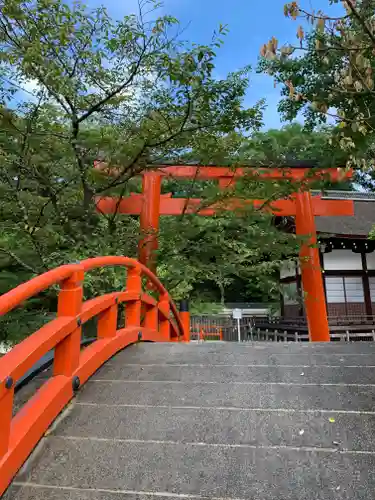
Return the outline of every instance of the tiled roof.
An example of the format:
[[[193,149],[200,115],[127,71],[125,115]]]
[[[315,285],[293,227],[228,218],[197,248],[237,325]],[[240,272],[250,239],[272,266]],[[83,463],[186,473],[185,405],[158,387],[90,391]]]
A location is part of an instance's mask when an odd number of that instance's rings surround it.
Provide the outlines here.
[[[360,192],[354,191],[337,191],[331,190],[333,191],[328,191],[322,195],[323,199],[347,199],[355,201],[375,201],[375,193]],[[313,194],[318,194],[318,191],[313,191]]]
[[[350,199],[354,201],[354,216],[319,217],[315,217],[317,230],[320,233],[324,233],[346,235],[367,236],[370,231],[375,224],[375,193],[370,193],[343,191],[330,191],[323,196],[324,199]]]

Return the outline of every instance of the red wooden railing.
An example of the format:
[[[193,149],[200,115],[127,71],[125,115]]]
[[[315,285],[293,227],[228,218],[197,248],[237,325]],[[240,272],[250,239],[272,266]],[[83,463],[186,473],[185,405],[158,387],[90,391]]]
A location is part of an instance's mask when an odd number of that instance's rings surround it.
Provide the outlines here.
[[[208,340],[217,340],[222,341],[223,339],[223,333],[222,328],[217,327],[209,325],[208,325],[204,327],[199,327],[197,331],[192,330],[191,333],[192,336],[196,336],[198,341],[199,340],[205,341]]]
[[[121,349],[140,340],[147,341],[176,341],[189,339],[188,324],[182,322],[176,307],[163,286],[151,271],[133,259],[117,256],[109,256],[89,259],[76,264],[65,265],[34,278],[0,297],[0,315],[7,313],[31,297],[55,284],[60,284],[57,317],[15,347],[0,360],[0,497],[17,472],[50,425],[72,398],[76,389],[85,382],[100,366]],[[86,271],[103,266],[123,266],[127,268],[126,290],[83,301],[83,279]],[[55,348],[52,376],[22,408],[13,417],[14,384],[47,353]],[[85,349],[81,349],[81,325],[97,315],[97,339]],[[125,303],[125,328],[117,329],[118,304]],[[153,291],[158,291],[158,300],[142,291],[142,276],[146,277]]]
[[[207,330],[202,328],[200,332],[200,339],[204,341],[207,340],[218,340],[222,341],[223,339],[223,333],[221,328],[214,327]]]

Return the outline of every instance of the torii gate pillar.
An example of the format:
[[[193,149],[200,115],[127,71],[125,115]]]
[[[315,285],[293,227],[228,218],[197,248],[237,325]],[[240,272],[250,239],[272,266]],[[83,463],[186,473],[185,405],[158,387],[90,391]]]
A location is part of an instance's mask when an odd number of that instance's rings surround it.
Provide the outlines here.
[[[311,193],[308,191],[296,193],[296,215],[295,219],[296,229],[296,235],[306,237],[306,241],[301,245],[300,252],[300,258],[301,278],[304,297],[304,301],[305,309],[311,341],[330,341],[329,329],[324,288],[319,253]]]
[[[156,273],[156,252],[158,248],[158,240],[159,222],[160,206],[161,186],[162,178],[158,173],[152,172],[144,172],[142,179],[143,195],[141,212],[140,213],[140,225],[142,237],[138,246],[139,261],[148,267],[152,272]]]

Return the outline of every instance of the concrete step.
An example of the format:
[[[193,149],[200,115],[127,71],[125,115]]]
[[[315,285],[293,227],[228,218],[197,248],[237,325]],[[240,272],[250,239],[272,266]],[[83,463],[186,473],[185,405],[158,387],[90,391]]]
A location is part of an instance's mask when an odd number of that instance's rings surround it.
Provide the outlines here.
[[[375,366],[375,344],[366,342],[317,344],[303,343],[279,343],[275,342],[243,343],[239,344],[234,342],[228,343],[208,342],[206,343],[176,344],[155,344],[152,349],[148,349],[144,344],[135,345],[130,360],[126,350],[116,356],[116,363],[120,365],[123,362],[150,364],[208,364],[213,365],[218,364],[223,365],[260,365],[264,364],[271,365],[316,365]]]
[[[197,382],[234,383],[246,382],[257,383],[268,383],[319,384],[373,384],[375,367],[335,365],[330,366],[282,364],[277,365],[259,364],[252,365],[194,364],[185,364],[182,359],[182,364],[127,364],[126,370],[115,361],[109,362],[97,372],[96,380],[155,381]]]
[[[320,451],[307,449],[246,447],[222,445],[192,444],[160,442],[138,442],[106,441],[91,439],[66,439],[58,437],[49,437],[37,467],[28,474],[27,482],[32,484],[54,486],[58,488],[65,488],[133,492],[133,497],[138,493],[155,492],[206,498],[224,498],[262,500],[266,498],[274,500],[287,499],[291,500],[344,498],[357,499],[371,498],[375,485],[375,477],[371,472],[375,467],[375,455],[344,454],[331,450]]]
[[[374,404],[375,386],[304,385],[300,384],[296,385],[273,383],[269,384],[235,383],[178,382],[172,381],[162,382],[124,381],[93,381],[87,383],[78,397],[78,401],[87,403],[153,406],[225,407],[244,408],[315,410],[323,410],[374,411]]]
[[[73,405],[43,441],[40,450],[19,475],[3,500],[203,500],[207,499],[222,500],[292,500],[371,499],[375,484],[375,420],[375,345],[362,343],[329,345],[261,343],[256,344],[209,343],[205,344],[139,344],[128,348],[108,362],[79,392]]]
[[[186,498],[180,496],[166,495],[167,496],[150,494],[137,494],[136,496],[131,492],[120,492],[122,491],[111,492],[107,490],[86,490],[81,488],[77,489],[71,488],[59,488],[43,486],[25,486],[19,487],[17,486],[12,488],[11,495],[11,500],[127,500],[131,499],[138,500],[166,500],[185,500]],[[203,497],[195,497],[196,498],[200,499]],[[190,497],[193,500],[194,500],[194,497]]]
[[[338,450],[346,449],[358,451],[375,449],[375,439],[374,414],[364,414],[329,411],[261,410],[245,409],[247,410],[217,408],[161,407],[107,406],[77,403],[73,411],[62,422],[54,434],[59,436],[84,437],[96,436],[101,439],[139,440],[150,441],[168,441],[188,443],[196,443],[242,445],[306,447],[334,448]]]

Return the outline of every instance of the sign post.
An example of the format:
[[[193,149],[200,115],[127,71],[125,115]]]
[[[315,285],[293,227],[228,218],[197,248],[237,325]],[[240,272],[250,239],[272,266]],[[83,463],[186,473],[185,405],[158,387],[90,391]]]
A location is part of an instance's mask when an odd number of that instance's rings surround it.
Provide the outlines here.
[[[240,321],[242,318],[242,310],[240,309],[233,309],[233,318],[237,320],[238,339],[239,344],[241,341],[241,334]]]

